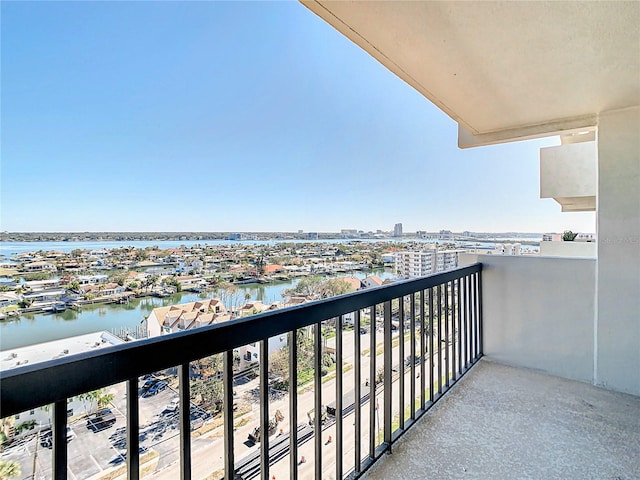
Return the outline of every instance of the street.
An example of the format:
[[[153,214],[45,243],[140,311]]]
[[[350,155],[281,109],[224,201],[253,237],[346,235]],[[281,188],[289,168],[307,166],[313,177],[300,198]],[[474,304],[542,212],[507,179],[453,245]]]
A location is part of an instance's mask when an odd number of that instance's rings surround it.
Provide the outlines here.
[[[89,430],[86,418],[70,423],[75,436],[68,444],[68,474],[72,480],[97,479],[107,470],[124,465],[126,456],[126,391],[124,383],[107,389],[115,396],[111,406],[116,420],[114,425],[97,432]],[[169,411],[165,409],[178,394],[170,386],[151,396],[139,397],[140,413],[140,446],[141,462],[151,458],[150,471],[145,473],[145,477],[160,480],[172,480],[179,478],[180,456],[178,410]],[[259,402],[255,392],[260,383],[258,378],[238,378],[234,384],[235,398],[240,405],[234,421],[234,452],[236,465],[252,453],[259,452],[260,445],[249,441],[248,436],[259,423]],[[221,425],[202,434],[192,432],[192,477],[196,480],[208,478],[216,471],[223,475],[224,463],[223,429]],[[47,479],[51,477],[51,450],[41,445],[35,436],[3,452],[2,459],[10,459],[21,463],[23,478]],[[370,333],[360,334],[361,350],[361,378],[355,379],[354,334],[352,330],[343,332],[343,395],[352,390],[358,381],[362,386],[362,395],[369,393],[365,383],[370,381]],[[394,331],[392,355],[393,375],[392,392],[393,418],[396,424],[400,413],[399,371],[404,372],[405,405],[409,403],[411,370],[399,356],[400,331]],[[323,453],[322,458],[323,478],[335,479],[336,447],[336,425],[330,416],[322,432]],[[343,418],[343,473],[351,470],[355,463],[355,415],[353,411]],[[314,477],[315,443],[312,435],[306,442],[299,445],[297,462],[301,479]],[[288,393],[270,397],[269,410],[271,417],[278,409],[284,416],[284,420],[278,424],[271,442],[290,431]],[[308,413],[314,408],[315,392],[312,383],[302,388],[298,396],[298,424],[309,423]],[[361,458],[366,458],[369,452],[369,428],[370,406],[367,400],[361,407]],[[375,423],[378,436],[375,445],[381,444],[384,415],[383,390],[379,388],[376,397]],[[322,378],[322,405],[328,405],[336,400],[336,384],[335,375]],[[288,453],[270,467],[270,474],[280,478],[289,478],[289,457]],[[376,335],[376,372],[385,364],[382,351],[382,332],[374,331]],[[208,414],[192,404],[190,417],[201,424]],[[404,358],[410,355],[410,340],[404,331]],[[416,365],[416,396],[420,392],[419,365]],[[334,348],[335,338],[327,341],[327,347]],[[408,417],[408,409],[402,407],[403,416]]]

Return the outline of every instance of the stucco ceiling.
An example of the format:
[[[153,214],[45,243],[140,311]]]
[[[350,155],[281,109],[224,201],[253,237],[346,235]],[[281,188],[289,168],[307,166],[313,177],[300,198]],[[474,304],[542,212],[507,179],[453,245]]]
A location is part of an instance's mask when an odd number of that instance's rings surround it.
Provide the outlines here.
[[[640,104],[640,2],[462,2],[411,2],[302,0],[303,4],[357,44],[444,111],[460,125],[462,146],[495,142],[596,125],[598,112]]]

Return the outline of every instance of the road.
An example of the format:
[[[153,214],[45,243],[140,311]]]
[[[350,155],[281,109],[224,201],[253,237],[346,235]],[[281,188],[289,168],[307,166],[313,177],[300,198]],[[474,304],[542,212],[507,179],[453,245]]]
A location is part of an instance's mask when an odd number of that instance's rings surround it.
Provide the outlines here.
[[[116,417],[116,425],[101,432],[94,433],[86,427],[86,419],[71,424],[77,437],[68,443],[69,478],[73,480],[88,479],[109,468],[124,463],[126,448],[124,433],[126,405],[125,385],[121,384],[109,389],[116,395],[112,409]],[[153,450],[158,453],[157,470],[146,477],[161,480],[172,480],[179,477],[179,430],[177,412],[165,412],[164,407],[178,394],[168,387],[154,396],[140,399],[140,444],[143,451]],[[217,429],[197,438],[192,438],[192,467],[194,480],[202,479],[224,468],[222,429]],[[259,449],[259,445],[254,445],[247,441],[248,434],[259,424],[259,405],[249,392],[258,386],[258,379],[246,380],[235,385],[238,399],[247,398],[251,409],[234,432],[234,450],[236,462]],[[32,478],[34,463],[36,467],[36,478],[51,478],[51,450],[36,444],[34,437],[2,453],[2,459],[16,460],[22,465],[23,478]],[[354,331],[345,331],[343,335],[343,393],[352,390],[356,384],[354,364]],[[335,478],[336,445],[335,424],[322,431],[324,478]],[[343,419],[343,470],[347,472],[354,467],[355,415],[351,413]],[[304,457],[307,462],[299,464],[300,478],[312,478],[314,474],[314,438],[299,446],[298,461]],[[315,393],[312,388],[298,395],[298,423],[308,422],[307,412],[314,408]],[[368,379],[371,358],[369,333],[360,336],[362,350],[367,353],[361,356],[361,384]],[[270,414],[280,409],[286,419],[277,427],[286,433],[290,430],[288,396],[271,401],[269,407]],[[361,452],[363,459],[368,454],[369,402],[362,405],[362,425]],[[322,402],[325,406],[336,399],[335,378],[322,383]],[[288,455],[269,469],[277,478],[288,478],[289,460]],[[399,416],[399,381],[393,383],[393,418]],[[379,408],[375,422],[383,420],[384,401],[381,391],[376,398]],[[392,352],[394,369],[403,364],[397,343]],[[405,399],[408,404],[410,395],[410,369],[405,369]],[[382,332],[376,332],[376,350],[382,350]],[[384,359],[381,352],[376,358],[376,368],[383,367]],[[404,357],[410,354],[410,342],[404,341]],[[416,379],[416,391],[419,391],[419,378]],[[327,345],[331,347],[335,340],[330,340]],[[397,331],[394,338],[399,339]]]
[[[224,469],[224,453],[223,438],[209,438],[208,444],[204,441],[197,446],[192,446],[192,473],[194,479],[204,479],[213,472]],[[234,451],[236,462],[259,449],[259,445],[252,445],[247,442],[247,436],[259,422],[258,404],[254,404],[248,424],[234,430]],[[355,416],[352,412],[343,419],[343,471],[347,472],[354,467],[355,423]],[[335,424],[322,431],[323,454],[322,461],[326,479],[335,477],[336,444]],[[343,338],[344,367],[343,384],[343,391],[347,392],[355,387],[354,355],[354,332],[345,332]],[[312,478],[314,474],[314,455],[315,449],[314,438],[299,446],[298,455],[300,478]],[[298,395],[298,423],[307,422],[307,412],[314,408],[315,395],[313,389]],[[285,433],[290,432],[288,396],[285,395],[282,399],[270,402],[269,410],[272,415],[278,409],[284,414],[285,420],[277,427]],[[361,420],[362,424],[361,451],[362,459],[368,454],[369,436],[369,403],[365,402],[362,407]],[[270,473],[278,478],[289,478],[289,456],[287,455],[270,468]],[[325,406],[336,399],[335,379],[322,383],[322,401]],[[153,480],[174,480],[179,471],[179,464],[175,464],[152,474]],[[393,386],[393,418],[399,417],[399,383],[396,376]],[[361,366],[362,382],[369,377],[370,353],[361,357]],[[405,372],[405,401],[409,404],[411,371],[408,367]],[[383,421],[384,398],[380,391],[376,397],[379,408],[376,422]],[[394,366],[405,365],[399,358],[399,348],[396,344],[393,350]],[[370,340],[369,334],[361,335],[361,349],[369,348]],[[244,391],[257,387],[259,379],[254,379],[243,387]],[[376,367],[381,368],[384,363],[383,354],[376,355]],[[416,366],[416,392],[418,397],[420,382],[419,374],[420,369]],[[405,358],[410,352],[410,341],[405,341],[404,348]],[[376,340],[379,348],[382,340],[382,334],[378,331]],[[303,456],[306,460],[305,464],[300,462]],[[383,427],[379,427],[381,439]],[[329,435],[334,441],[328,443]],[[427,372],[429,368],[428,362],[426,366]],[[408,412],[404,412],[408,418]]]

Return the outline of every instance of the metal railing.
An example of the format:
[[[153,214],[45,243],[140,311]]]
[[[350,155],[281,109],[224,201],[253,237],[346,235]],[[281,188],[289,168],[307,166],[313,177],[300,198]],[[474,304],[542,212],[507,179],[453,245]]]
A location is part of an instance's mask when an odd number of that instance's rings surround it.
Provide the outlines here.
[[[126,456],[128,478],[134,480],[140,476],[139,437],[139,376],[177,366],[179,405],[190,405],[190,362],[215,354],[223,353],[224,479],[257,477],[269,480],[271,464],[289,454],[289,478],[298,479],[300,467],[298,451],[302,441],[314,441],[314,477],[320,479],[327,467],[322,461],[328,445],[322,443],[323,429],[335,429],[335,439],[330,446],[335,449],[335,459],[331,464],[337,478],[358,478],[386,452],[391,451],[393,443],[429,409],[482,355],[482,304],[481,263],[427,277],[396,283],[224,323],[133,342],[0,372],[0,399],[3,418],[52,403],[53,459],[52,474],[55,479],[67,479],[67,399],[121,382],[126,382],[127,452],[132,453]],[[267,439],[260,443],[260,454],[251,459],[237,460],[234,452],[233,393],[233,350],[259,341],[259,423],[262,433],[269,430],[269,338],[285,334],[295,343],[298,330],[312,328],[314,354],[312,435],[299,433],[298,348],[289,348],[288,444],[278,443],[278,455],[274,454],[276,446]],[[323,398],[323,355],[326,347],[322,332],[327,320],[335,324],[335,395]],[[191,479],[190,408],[179,408],[181,479]],[[347,318],[353,325],[352,389],[345,393],[345,338],[350,338],[344,328]],[[353,418],[353,442],[345,449],[345,417]],[[368,345],[362,345],[362,335],[368,322]],[[325,404],[333,414],[323,418]],[[345,458],[350,465],[345,472]]]

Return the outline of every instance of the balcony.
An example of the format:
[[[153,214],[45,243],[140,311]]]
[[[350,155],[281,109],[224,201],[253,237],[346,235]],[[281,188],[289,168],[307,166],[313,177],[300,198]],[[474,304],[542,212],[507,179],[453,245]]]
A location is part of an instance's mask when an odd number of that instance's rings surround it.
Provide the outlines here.
[[[581,479],[597,478],[624,479],[636,478],[640,469],[640,398],[625,394],[605,390],[583,383],[548,375],[532,370],[507,366],[482,359],[462,381],[452,389],[418,426],[407,433],[393,448],[393,454],[375,466],[367,476],[368,480],[423,478],[451,479],[456,478],[488,479],[492,478]]]
[[[74,479],[139,478],[331,478],[360,477],[482,357],[481,263],[457,270],[223,323],[7,370],[0,373],[2,417],[7,421],[51,404],[51,426],[39,425],[18,445],[9,446],[2,458],[19,462],[23,472],[36,478]],[[258,376],[253,405],[245,412],[236,412],[236,390],[242,389],[248,373],[234,371],[234,350],[257,341],[259,345]],[[113,394],[108,402],[116,420],[102,429],[89,429],[86,416],[75,417],[68,404],[73,399],[87,399],[105,387]],[[270,370],[269,339],[287,334],[291,348],[287,349],[288,389],[276,388]],[[194,387],[208,367],[211,382],[219,373],[210,358],[222,353],[222,408],[200,402],[205,395]],[[312,339],[312,369],[298,373],[304,359],[298,342],[309,334]],[[327,356],[335,360],[333,373],[328,371]],[[313,379],[305,385],[300,385],[303,374]],[[162,371],[162,380],[148,377]],[[333,325],[333,335],[326,335],[327,326]],[[163,394],[166,403],[153,402]],[[268,432],[268,441],[259,433]]]
[[[468,255],[460,261],[471,264],[457,270],[213,326],[130,343],[87,354],[1,372],[2,416],[7,417],[53,402],[53,450],[41,449],[37,478],[105,478],[115,472],[123,478],[319,478],[461,478],[633,478],[640,467],[640,397],[593,387],[597,354],[594,350],[595,259]],[[81,465],[84,447],[76,439],[66,443],[67,399],[98,388],[120,384],[123,397],[120,446],[112,442],[105,446],[119,451],[120,460],[102,470]],[[163,437],[149,449],[150,415],[142,411],[150,399],[137,397],[142,375],[177,367],[175,382],[178,408],[173,437]],[[288,333],[290,340],[309,333],[313,341],[312,382],[297,389],[300,348],[288,350],[289,390],[274,391],[269,369],[268,339]],[[193,363],[223,351],[223,412],[212,418],[202,415],[193,398]],[[233,350],[254,341],[260,346],[256,399],[250,413],[235,411],[235,390],[243,388],[233,367]],[[257,426],[270,433],[270,440],[247,446],[247,436]],[[341,367],[323,377],[325,353],[331,352]],[[29,474],[35,462],[33,447],[22,472]],[[336,326],[334,339],[322,332],[330,322]],[[218,426],[207,435],[199,435],[200,429],[218,422]],[[88,433],[71,424],[79,438]],[[174,451],[165,448],[173,441]],[[369,328],[373,335],[360,332]]]

